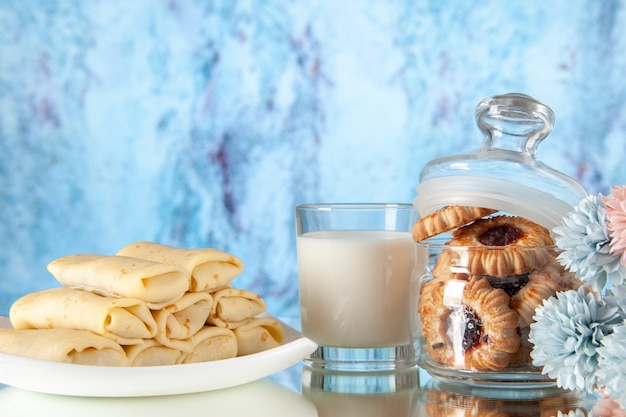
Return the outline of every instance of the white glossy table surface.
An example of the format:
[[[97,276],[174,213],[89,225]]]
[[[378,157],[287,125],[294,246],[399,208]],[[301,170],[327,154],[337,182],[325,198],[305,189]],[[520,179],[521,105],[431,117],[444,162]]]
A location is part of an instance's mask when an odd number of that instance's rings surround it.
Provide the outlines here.
[[[121,398],[96,398],[63,396],[37,393],[10,387],[0,388],[0,416],[114,416],[118,417],[129,416],[173,417],[186,416],[273,416],[325,416],[383,417],[408,416],[556,416],[560,413],[567,416],[590,416],[589,411],[595,407],[594,416],[619,416],[600,410],[598,400],[573,393],[555,389],[530,393],[520,392],[517,399],[503,398],[516,395],[503,389],[476,393],[461,385],[457,390],[432,379],[422,371],[416,369],[379,376],[351,376],[317,372],[298,364],[266,378],[236,387],[201,393],[155,397]]]
[[[563,416],[626,417],[615,404],[592,397],[557,389],[543,390],[475,390],[466,385],[450,385],[434,380],[425,372],[416,368],[388,374],[370,375],[342,375],[313,370],[300,363],[256,381],[231,388],[192,394],[146,397],[108,398],[75,397],[39,393],[0,385],[0,417],[25,416],[87,416],[128,417],[147,416],[153,417],[214,416],[276,417],[287,416],[357,417],[488,416],[506,417],[521,416]],[[291,325],[297,325],[294,320],[285,320]]]

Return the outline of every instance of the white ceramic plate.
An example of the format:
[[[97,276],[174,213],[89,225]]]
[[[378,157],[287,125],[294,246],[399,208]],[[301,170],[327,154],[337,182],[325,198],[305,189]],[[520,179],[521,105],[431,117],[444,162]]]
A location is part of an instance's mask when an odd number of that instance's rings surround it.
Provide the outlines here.
[[[283,322],[286,332],[286,339],[284,344],[276,348],[250,355],[229,359],[192,364],[140,367],[114,367],[79,365],[47,361],[0,353],[0,383],[19,388],[42,393],[77,396],[104,397],[131,397],[168,395],[194,393],[226,388],[240,385],[260,379],[296,364],[315,350],[317,345]],[[0,327],[10,327],[10,321],[5,317],[0,317]]]

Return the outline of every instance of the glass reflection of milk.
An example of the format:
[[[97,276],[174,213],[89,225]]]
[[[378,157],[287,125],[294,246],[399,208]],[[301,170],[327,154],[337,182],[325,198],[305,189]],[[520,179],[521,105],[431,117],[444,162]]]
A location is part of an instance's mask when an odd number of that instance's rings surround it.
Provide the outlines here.
[[[309,368],[304,368],[302,378],[302,395],[313,403],[317,409],[319,417],[379,417],[386,416],[401,417],[417,415],[412,411],[416,396],[419,391],[419,374],[415,369],[403,370],[392,373],[376,373],[357,375],[359,374],[318,372]]]
[[[414,393],[412,391],[368,394],[369,395],[340,393],[332,393],[321,391],[313,391],[303,388],[303,394],[306,398],[314,403],[317,409],[319,417],[372,417],[395,416],[403,417],[412,415],[412,397]]]
[[[343,347],[389,347],[409,344],[409,285],[414,262],[414,242],[409,232],[367,230],[314,231],[297,237],[297,247],[302,327],[303,334],[324,346]]]

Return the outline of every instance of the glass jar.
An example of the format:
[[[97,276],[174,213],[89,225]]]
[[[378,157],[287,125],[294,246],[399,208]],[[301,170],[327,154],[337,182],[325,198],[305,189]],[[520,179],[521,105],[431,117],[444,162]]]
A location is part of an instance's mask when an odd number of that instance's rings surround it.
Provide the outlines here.
[[[551,229],[587,195],[580,183],[535,159],[537,146],[552,130],[555,116],[547,106],[526,95],[513,93],[483,99],[476,108],[476,121],[484,136],[482,146],[473,152],[433,160],[423,168],[414,204],[421,217],[413,231],[416,242],[417,262],[413,279],[412,327],[419,366],[435,377],[449,381],[463,381],[479,386],[496,387],[504,384],[526,388],[551,386],[555,383],[532,365],[530,330],[536,308],[559,291],[577,289],[581,282],[556,261],[558,250],[551,235]]]

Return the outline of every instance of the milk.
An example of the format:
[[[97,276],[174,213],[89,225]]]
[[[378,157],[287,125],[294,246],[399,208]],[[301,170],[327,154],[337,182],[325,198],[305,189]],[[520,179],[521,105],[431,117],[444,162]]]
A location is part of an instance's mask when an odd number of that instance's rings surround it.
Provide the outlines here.
[[[297,248],[302,328],[303,334],[323,346],[372,348],[389,347],[409,344],[409,284],[414,262],[414,242],[410,232],[357,230],[353,231],[327,231],[306,233],[297,237]]]

